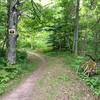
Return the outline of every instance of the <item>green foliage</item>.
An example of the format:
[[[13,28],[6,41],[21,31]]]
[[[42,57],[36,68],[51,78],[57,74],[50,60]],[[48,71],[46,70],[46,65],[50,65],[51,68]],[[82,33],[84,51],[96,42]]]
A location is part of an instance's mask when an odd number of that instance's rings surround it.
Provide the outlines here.
[[[24,51],[17,51],[17,62],[21,62],[20,63],[24,61],[28,61],[27,60],[26,56],[27,58],[27,53]]]
[[[95,94],[99,96],[100,96],[100,75],[91,77],[89,77],[85,75],[83,74],[85,73],[80,73],[80,77],[85,81],[88,86],[90,86],[90,87]]]
[[[28,16],[21,16],[21,18],[20,22],[18,26],[20,36],[19,38],[18,47],[27,48],[31,47],[31,43],[33,49],[39,48],[38,49],[43,48],[44,49],[48,45],[49,48],[55,50],[63,50],[72,51],[73,43],[74,32],[75,26],[75,20],[76,10],[75,12],[76,4],[76,0],[55,0],[50,4],[48,4],[44,6],[40,2],[36,3],[27,2],[19,9],[25,9],[24,13]],[[99,18],[100,16],[99,11],[100,9],[99,4],[100,2],[98,1],[95,2],[93,6],[89,0],[83,1],[85,0],[81,0],[80,5],[80,25],[79,32],[78,51],[80,53],[88,53],[86,52],[92,53],[92,54],[97,56],[99,54],[100,40],[99,30],[98,30],[100,26],[99,23]],[[42,37],[43,36],[36,38],[38,34],[39,33],[43,33],[41,32],[45,30],[51,33],[48,34],[49,37],[48,38]],[[43,38],[43,41],[41,41],[41,37]],[[45,41],[49,41],[47,42],[45,44]],[[97,33],[97,38],[96,36]],[[40,40],[35,40],[38,39]],[[31,37],[30,35],[31,33]]]
[[[0,49],[2,47],[5,36],[6,32],[6,27],[7,17],[6,14],[7,16],[7,11],[6,6],[7,8],[6,3],[4,0],[0,0]]]
[[[72,55],[64,55],[65,60],[66,64],[68,64],[74,71],[78,72],[79,75],[81,79],[85,81],[88,86],[91,86],[89,87],[93,90],[91,91],[94,91],[95,94],[99,96],[100,96],[100,78],[99,71],[100,69],[97,69],[97,71],[98,75],[90,77],[88,77],[88,76],[84,74],[84,72],[80,70],[79,69],[80,69],[81,62],[82,63],[85,61],[87,61],[85,60],[89,58],[79,56],[77,57],[76,57],[71,54]],[[77,71],[79,70],[79,72]]]
[[[24,51],[18,51],[17,54],[17,64],[15,65],[11,65],[7,64],[7,63],[4,58],[0,59],[0,94],[2,94],[8,89],[10,81],[17,80],[19,80],[16,78],[21,77],[22,77],[22,75],[26,76],[24,75],[30,73],[37,68],[37,61],[35,60],[30,64],[28,60],[27,59],[27,53]],[[6,62],[6,66],[5,64]]]
[[[67,35],[66,34],[62,32],[63,33],[59,33],[53,32],[55,33],[50,34],[48,39],[48,43],[47,41],[49,48],[51,46],[53,50],[66,50],[71,48],[68,46],[66,38],[68,39]]]
[[[45,51],[49,49],[47,46],[46,41],[47,43],[48,34],[50,34],[50,33],[43,31],[41,32],[39,32],[35,35],[34,40],[34,45],[33,43],[34,47],[34,48],[39,49],[43,51],[44,50]]]

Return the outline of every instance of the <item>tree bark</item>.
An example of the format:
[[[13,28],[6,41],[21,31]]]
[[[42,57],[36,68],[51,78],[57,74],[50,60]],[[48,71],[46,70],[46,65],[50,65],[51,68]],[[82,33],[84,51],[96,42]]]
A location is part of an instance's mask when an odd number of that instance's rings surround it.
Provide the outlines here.
[[[66,43],[66,48],[70,50],[71,50],[70,45],[69,34],[70,33],[66,33],[65,39]]]
[[[33,49],[32,37],[32,33],[30,33],[30,48]]]
[[[18,16],[18,11],[16,7],[17,7],[16,4],[18,1],[19,0],[8,0],[9,6],[8,10],[9,8],[8,22],[8,31],[9,31],[8,35],[7,48],[8,46],[7,50],[8,48],[7,53],[7,59],[10,64],[15,64],[16,62],[16,46],[18,34],[17,35],[17,30]]]
[[[79,10],[80,0],[77,0],[76,13],[75,26],[74,39],[73,46],[73,50],[76,55],[78,54],[78,39],[79,27]]]

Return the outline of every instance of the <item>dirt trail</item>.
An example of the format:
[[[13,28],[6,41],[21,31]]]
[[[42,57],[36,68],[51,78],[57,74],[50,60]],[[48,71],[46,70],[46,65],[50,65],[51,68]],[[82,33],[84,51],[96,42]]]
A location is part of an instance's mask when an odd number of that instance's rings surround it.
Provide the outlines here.
[[[5,96],[0,98],[0,100],[32,100],[31,97],[32,92],[34,88],[34,86],[36,82],[36,81],[40,76],[43,72],[44,67],[46,64],[45,59],[43,57],[36,53],[30,53],[29,51],[28,55],[28,59],[32,60],[33,59],[39,59],[40,62],[41,60],[41,64],[39,68],[34,72],[33,73],[33,74],[28,77],[23,83],[22,81],[22,84],[12,91]]]
[[[64,67],[67,65],[64,65],[63,58],[50,57],[50,59],[48,56],[48,63],[47,61],[44,57],[38,54],[34,53],[30,53],[29,57],[37,57],[42,61],[39,68],[30,76],[20,85],[15,89],[9,93],[5,96],[1,98],[0,99],[1,100],[96,100],[92,93],[86,85],[81,81],[77,75],[68,68]]]

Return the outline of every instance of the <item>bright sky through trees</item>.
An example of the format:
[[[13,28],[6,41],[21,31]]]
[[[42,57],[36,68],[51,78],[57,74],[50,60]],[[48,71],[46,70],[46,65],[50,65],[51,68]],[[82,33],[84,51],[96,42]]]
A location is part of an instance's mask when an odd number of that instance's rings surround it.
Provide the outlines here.
[[[51,3],[52,2],[54,2],[54,0],[40,0],[41,4],[44,6]]]

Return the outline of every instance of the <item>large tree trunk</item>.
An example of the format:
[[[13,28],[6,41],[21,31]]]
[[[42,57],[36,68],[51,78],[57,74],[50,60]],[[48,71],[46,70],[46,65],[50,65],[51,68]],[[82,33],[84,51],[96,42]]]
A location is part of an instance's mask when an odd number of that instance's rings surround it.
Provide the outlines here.
[[[76,13],[75,26],[74,39],[73,46],[73,50],[76,55],[77,55],[78,51],[78,39],[79,27],[79,8],[80,0],[77,0]]]
[[[16,62],[16,46],[18,34],[17,35],[17,30],[18,16],[18,12],[16,6],[16,4],[18,0],[8,0],[9,6],[8,10],[9,8],[8,22],[8,31],[9,31],[8,35],[7,48],[8,46],[7,55],[7,59],[10,64],[15,64]]]

